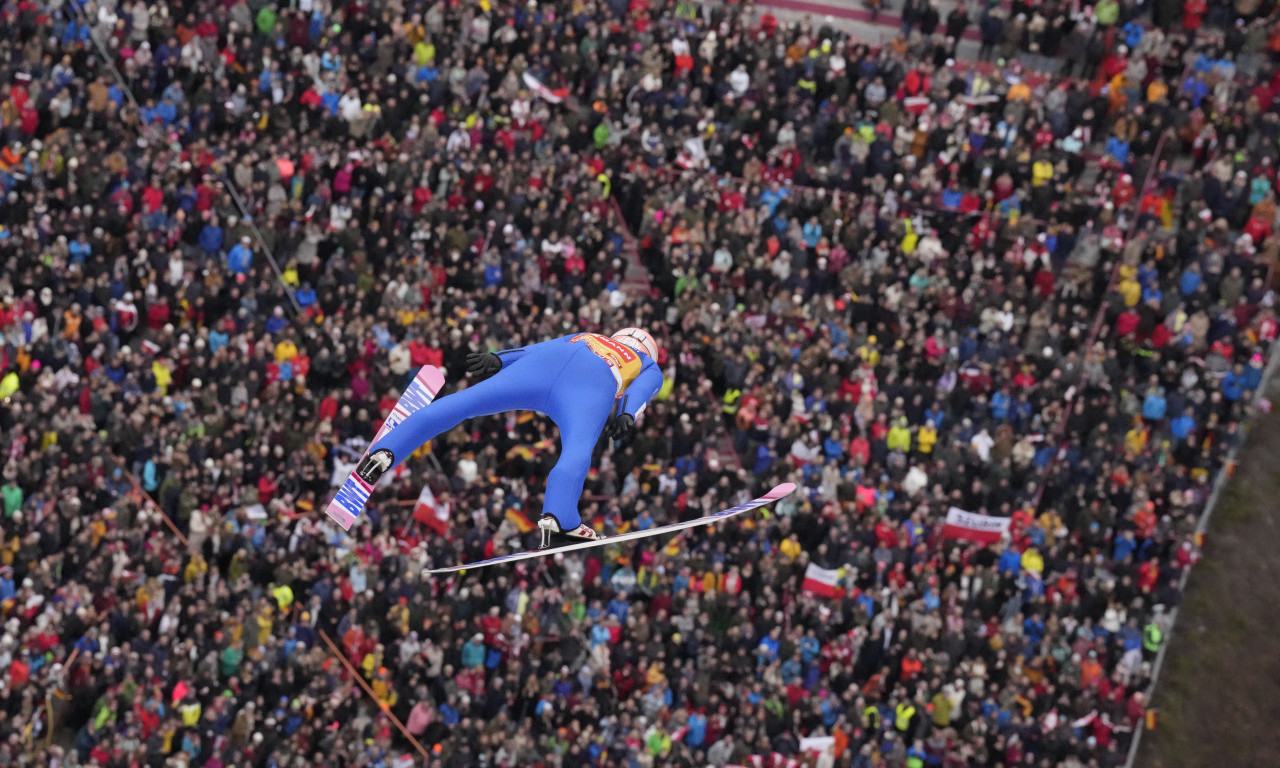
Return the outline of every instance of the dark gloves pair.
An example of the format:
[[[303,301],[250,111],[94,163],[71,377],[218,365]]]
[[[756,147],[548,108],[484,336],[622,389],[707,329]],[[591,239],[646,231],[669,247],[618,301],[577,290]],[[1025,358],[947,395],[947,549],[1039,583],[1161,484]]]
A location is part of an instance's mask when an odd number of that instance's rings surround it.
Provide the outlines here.
[[[492,376],[502,369],[502,363],[497,354],[490,352],[472,353],[467,356],[467,372],[469,376],[477,380],[483,380]]]

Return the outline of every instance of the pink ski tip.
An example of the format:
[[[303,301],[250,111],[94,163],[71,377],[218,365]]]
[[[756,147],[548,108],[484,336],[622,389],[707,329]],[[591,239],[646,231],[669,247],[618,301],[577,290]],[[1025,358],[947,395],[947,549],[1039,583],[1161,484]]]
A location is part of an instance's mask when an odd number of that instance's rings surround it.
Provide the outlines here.
[[[444,387],[445,381],[443,373],[439,368],[432,366],[427,366],[420,370],[416,378],[430,390],[433,395]]]
[[[351,527],[356,521],[357,517],[339,505],[332,504],[325,509],[325,513],[332,519],[345,531],[349,531]]]
[[[769,491],[763,498],[771,501],[783,498],[792,493],[797,489],[797,484],[788,482],[779,485]]]

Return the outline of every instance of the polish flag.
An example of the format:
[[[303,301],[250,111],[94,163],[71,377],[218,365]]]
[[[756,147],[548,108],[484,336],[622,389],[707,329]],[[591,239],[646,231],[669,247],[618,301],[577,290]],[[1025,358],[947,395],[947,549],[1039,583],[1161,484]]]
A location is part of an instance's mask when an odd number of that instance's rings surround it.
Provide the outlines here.
[[[543,99],[554,104],[560,104],[568,94],[568,88],[552,89],[547,86],[530,72],[527,71],[522,74],[522,80],[527,87]]]
[[[413,516],[416,521],[432,529],[439,535],[444,536],[447,531],[450,511],[448,505],[442,505],[438,504],[428,483],[424,485],[413,510]]]
[[[800,739],[799,746],[801,753],[814,752],[821,753],[829,749],[834,749],[835,741],[835,737],[809,737]]]
[[[837,570],[823,569],[811,563],[807,567],[802,587],[806,591],[818,595],[831,598],[839,597],[843,591],[839,584],[839,575]]]
[[[955,538],[989,544],[997,542],[1009,531],[1011,518],[1001,518],[975,514],[952,506],[948,511],[943,532],[943,538]]]

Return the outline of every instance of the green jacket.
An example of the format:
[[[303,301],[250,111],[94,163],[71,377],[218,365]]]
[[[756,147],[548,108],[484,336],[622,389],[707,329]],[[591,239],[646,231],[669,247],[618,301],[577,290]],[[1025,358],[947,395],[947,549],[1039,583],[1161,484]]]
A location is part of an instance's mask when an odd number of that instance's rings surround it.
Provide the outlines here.
[[[672,745],[671,737],[658,729],[654,729],[646,739],[646,747],[650,755],[657,757],[670,752]]]
[[[274,33],[277,24],[278,18],[277,14],[274,8],[270,6],[264,6],[258,13],[255,21],[258,31],[262,34],[268,36]]]
[[[1094,7],[1095,16],[1100,26],[1106,27],[1114,25],[1117,22],[1120,8],[1116,0],[1100,0]]]
[[[21,509],[24,501],[24,495],[22,489],[12,482],[4,485],[0,490],[0,495],[3,499],[3,510],[6,517],[12,517],[15,513]]]
[[[1159,626],[1153,622],[1147,625],[1143,631],[1142,642],[1145,651],[1154,652],[1158,651],[1163,639],[1163,633]]]

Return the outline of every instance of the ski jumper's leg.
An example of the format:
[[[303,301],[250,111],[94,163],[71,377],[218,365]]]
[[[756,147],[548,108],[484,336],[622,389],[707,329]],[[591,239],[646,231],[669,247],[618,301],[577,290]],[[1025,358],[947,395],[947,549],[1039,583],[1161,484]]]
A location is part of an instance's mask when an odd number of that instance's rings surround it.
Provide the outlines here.
[[[579,504],[592,459],[593,450],[614,407],[617,385],[605,363],[585,348],[569,362],[550,395],[545,412],[553,419],[559,428],[561,441],[560,455],[547,480],[543,512],[555,517],[562,531],[572,531],[581,524]]]
[[[383,449],[391,450],[395,462],[387,470],[402,463],[423,444],[468,419],[513,410],[538,410],[545,398],[545,389],[529,378],[527,370],[520,372],[514,364],[510,369],[505,370],[466,389],[438,399],[408,417],[369,449],[370,454]]]
[[[588,419],[584,412],[583,418],[571,417],[560,422],[561,452],[547,479],[543,513],[553,515],[563,531],[571,531],[577,528],[582,522],[578,507],[591,463],[593,451],[605,419]]]

